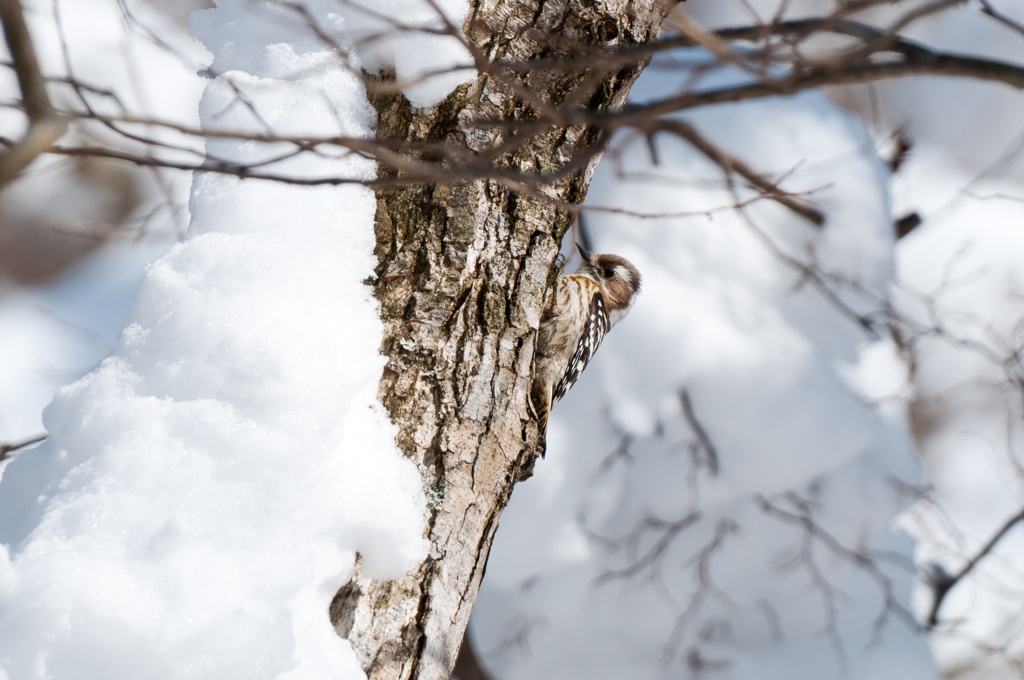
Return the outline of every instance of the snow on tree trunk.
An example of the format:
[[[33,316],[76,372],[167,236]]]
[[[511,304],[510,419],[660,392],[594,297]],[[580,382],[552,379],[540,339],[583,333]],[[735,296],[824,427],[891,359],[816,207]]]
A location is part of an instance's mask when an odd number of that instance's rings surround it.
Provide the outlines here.
[[[546,174],[579,162],[578,169],[540,187],[543,197],[514,192],[497,180],[478,179],[450,185],[423,185],[378,191],[376,229],[379,264],[374,285],[385,325],[383,351],[388,357],[379,396],[399,429],[399,446],[432,482],[429,556],[417,570],[394,582],[357,578],[340,590],[330,608],[337,631],[349,640],[371,679],[448,680],[479,587],[498,520],[516,480],[533,466],[538,434],[527,408],[536,330],[552,264],[572,215],[556,202],[579,203],[584,196],[604,137],[594,128],[581,124],[546,127],[497,160],[494,169]],[[634,44],[652,40],[671,5],[659,1],[592,3],[580,1],[532,4],[505,0],[475,2],[465,26],[466,38],[491,60],[570,59],[604,43]],[[504,141],[508,127],[486,127],[477,121],[526,121],[534,114],[506,79],[484,73],[474,82],[460,87],[432,111],[416,110],[402,97],[385,93],[372,97],[379,114],[377,137],[439,142],[481,154]],[[514,77],[515,82],[546,103],[560,103],[573,96],[590,111],[621,107],[643,64],[632,63],[595,74],[592,69],[532,69]]]

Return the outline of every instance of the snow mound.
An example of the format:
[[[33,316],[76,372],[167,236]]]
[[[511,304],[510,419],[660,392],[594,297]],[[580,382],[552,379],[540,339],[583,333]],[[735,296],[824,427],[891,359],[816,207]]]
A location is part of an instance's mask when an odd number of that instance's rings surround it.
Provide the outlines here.
[[[373,192],[360,186],[307,187],[209,174],[195,176],[190,206],[192,221],[187,239],[150,266],[114,353],[86,377],[60,390],[43,417],[50,438],[6,467],[0,487],[0,677],[79,680],[364,677],[353,655],[331,627],[326,610],[333,594],[350,576],[358,550],[368,576],[397,578],[423,558],[425,505],[419,473],[394,445],[395,429],[375,397],[384,359],[379,354],[382,328],[375,302],[362,281],[373,272]],[[225,71],[208,86],[200,111],[204,125],[255,131],[267,123],[282,133],[371,135],[373,117],[360,81],[352,73],[344,56],[318,43],[297,25],[281,21],[278,3],[224,2],[192,22]],[[331,175],[370,178],[374,167],[363,159],[302,154],[265,166],[296,178]],[[274,153],[265,146],[218,138],[207,150],[227,159],[259,159]]]

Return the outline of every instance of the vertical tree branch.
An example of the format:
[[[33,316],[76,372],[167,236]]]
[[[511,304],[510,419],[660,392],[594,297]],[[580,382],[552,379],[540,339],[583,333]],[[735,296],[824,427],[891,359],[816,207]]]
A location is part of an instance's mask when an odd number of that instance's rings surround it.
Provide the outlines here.
[[[331,611],[337,630],[349,640],[372,680],[448,680],[475,600],[498,521],[516,480],[530,469],[536,456],[537,430],[527,408],[536,330],[560,240],[572,222],[572,212],[558,205],[582,202],[606,136],[588,122],[568,123],[547,115],[566,103],[595,112],[621,107],[644,63],[593,67],[587,58],[614,44],[640,44],[653,39],[670,5],[660,0],[564,1],[476,0],[464,30],[476,56],[486,55],[475,83],[459,87],[433,111],[416,110],[390,87],[370,88],[378,114],[378,137],[421,142],[444,142],[490,162],[495,170],[508,169],[553,178],[534,192],[515,192],[506,184],[483,178],[451,184],[378,189],[377,238],[379,264],[375,286],[385,325],[383,351],[389,358],[379,395],[399,429],[398,445],[420,467],[433,502],[429,524],[430,556],[418,570],[399,580],[380,583],[358,576],[335,597]],[[548,62],[534,69],[507,69],[502,63],[520,64],[543,58]],[[401,170],[381,168],[382,175],[401,177]]]
[[[2,22],[5,41],[11,54],[28,120],[28,129],[20,141],[8,147],[7,152],[0,156],[0,188],[15,177],[39,155],[47,150],[66,130],[66,123],[55,111],[50,101],[21,5],[19,0],[0,0],[0,22]]]

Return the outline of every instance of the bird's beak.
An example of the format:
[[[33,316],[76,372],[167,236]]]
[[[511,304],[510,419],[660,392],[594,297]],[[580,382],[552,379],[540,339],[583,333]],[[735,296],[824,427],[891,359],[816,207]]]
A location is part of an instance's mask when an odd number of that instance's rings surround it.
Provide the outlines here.
[[[582,258],[585,262],[589,262],[591,258],[591,253],[588,251],[581,245],[577,241],[576,246]]]

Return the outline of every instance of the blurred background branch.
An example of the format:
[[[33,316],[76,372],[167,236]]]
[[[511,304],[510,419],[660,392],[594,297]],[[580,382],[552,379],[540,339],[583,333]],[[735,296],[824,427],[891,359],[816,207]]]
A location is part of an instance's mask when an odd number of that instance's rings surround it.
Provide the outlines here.
[[[61,137],[67,128],[67,122],[55,110],[50,101],[45,80],[42,75],[34,46],[23,12],[20,0],[0,0],[0,15],[5,41],[12,58],[11,67],[16,73],[22,96],[21,102],[27,117],[27,129],[21,139],[15,142],[5,142],[6,150],[0,157],[0,187],[6,184],[41,154],[48,152],[52,144]]]

